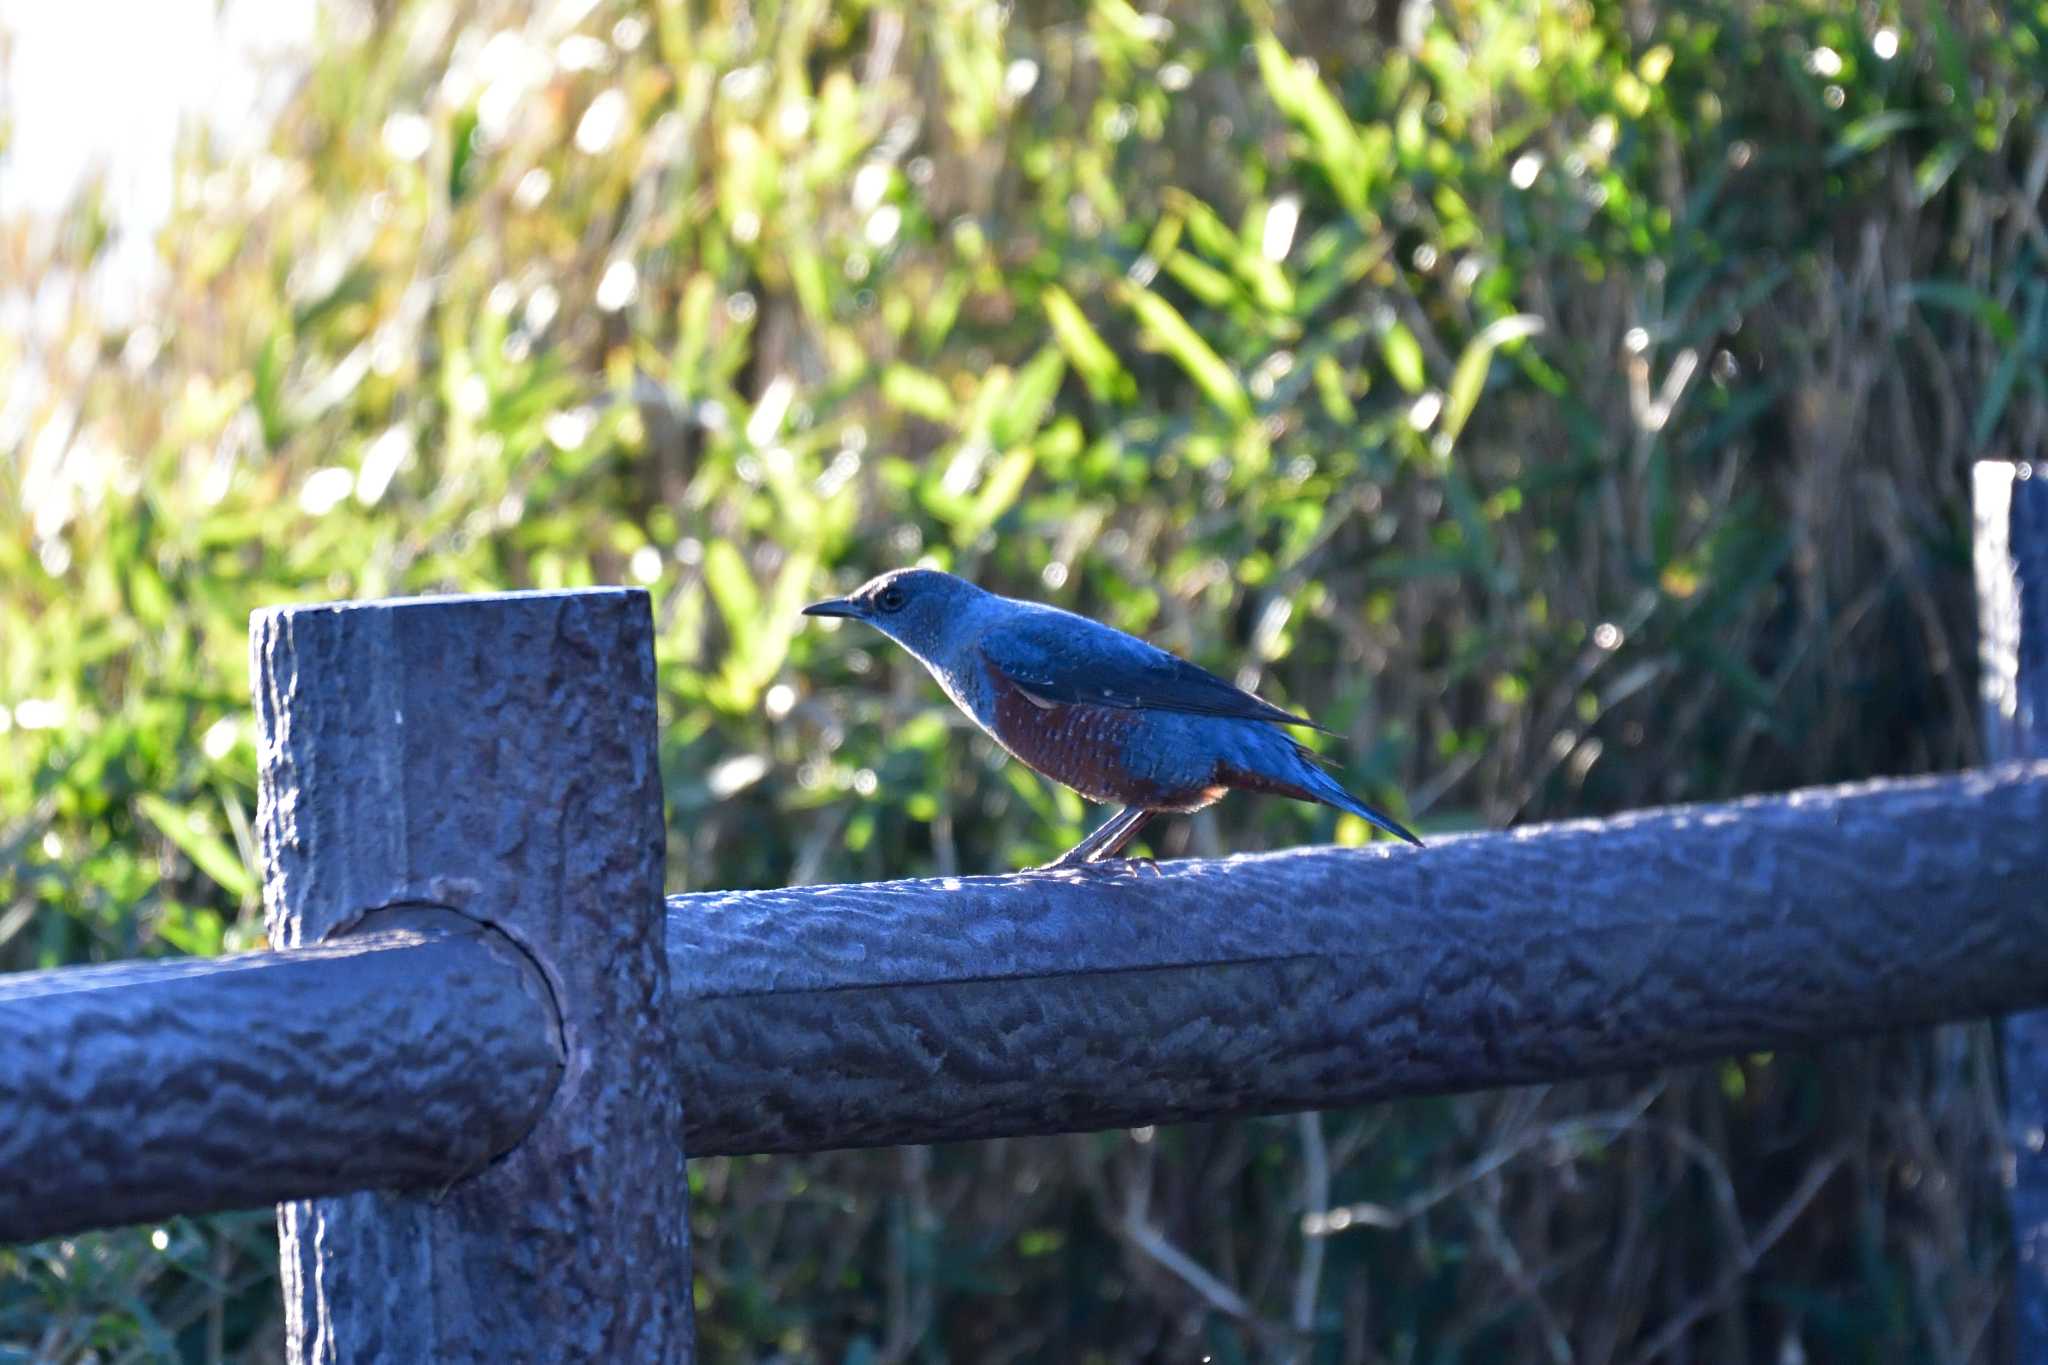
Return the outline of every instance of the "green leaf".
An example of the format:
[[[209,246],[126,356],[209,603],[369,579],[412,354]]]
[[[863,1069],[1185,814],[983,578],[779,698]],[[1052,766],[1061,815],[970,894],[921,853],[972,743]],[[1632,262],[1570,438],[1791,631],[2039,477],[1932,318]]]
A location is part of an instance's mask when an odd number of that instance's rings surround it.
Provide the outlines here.
[[[1334,357],[1326,354],[1317,358],[1314,366],[1313,377],[1325,413],[1331,421],[1345,427],[1356,425],[1357,411],[1346,390],[1346,377],[1344,369]]]
[[[1047,411],[1057,394],[1065,373],[1066,359],[1057,345],[1046,345],[1016,375],[1005,399],[990,421],[989,430],[992,443],[999,448],[1008,448],[1033,437],[1043,422]]]
[[[1229,275],[1186,251],[1177,251],[1166,260],[1164,267],[1167,274],[1203,303],[1214,308],[1225,307],[1238,297],[1238,289]]]
[[[1500,346],[1540,333],[1544,325],[1541,318],[1528,314],[1517,314],[1495,320],[1480,331],[1465,348],[1453,372],[1439,429],[1446,438],[1455,441],[1475,407],[1483,388],[1493,354]]]
[[[2011,346],[2018,336],[2018,328],[2010,313],[1994,300],[1980,291],[1964,284],[1949,282],[1922,282],[1906,285],[1906,297],[1915,302],[1965,314],[1974,318],[1987,328],[2001,345]]]
[[[1122,365],[1114,351],[1090,323],[1080,308],[1066,291],[1055,285],[1048,285],[1041,294],[1041,303],[1058,344],[1093,396],[1102,402],[1129,402],[1138,395],[1135,380]]]
[[[1004,454],[988,472],[968,508],[953,524],[955,544],[967,545],[1006,513],[1021,493],[1035,464],[1036,454],[1031,446],[1021,446]]]
[[[883,398],[894,407],[940,424],[950,424],[955,416],[955,404],[945,384],[936,377],[907,365],[895,364],[883,372],[880,385]]]
[[[703,577],[737,650],[744,652],[760,624],[762,617],[760,596],[751,571],[737,547],[726,539],[714,539],[705,547]]]
[[[257,893],[257,881],[235,850],[224,839],[208,830],[198,819],[196,812],[180,807],[155,793],[140,793],[135,798],[139,811],[202,872],[239,900],[252,899]]]
[[[1214,209],[1201,199],[1183,190],[1168,188],[1162,196],[1167,208],[1183,223],[1188,237],[1199,250],[1218,261],[1234,261],[1244,247],[1238,236]]]
[[[1916,203],[1923,206],[1940,193],[1968,153],[1969,147],[1961,138],[1955,138],[1944,142],[1922,159],[1916,168],[1914,178]]]
[[[1399,385],[1409,393],[1419,393],[1426,385],[1426,367],[1421,347],[1413,333],[1401,322],[1393,322],[1381,336],[1382,353],[1389,370]]]
[[[790,552],[777,576],[764,621],[748,661],[752,680],[759,686],[765,686],[782,667],[790,641],[801,622],[801,609],[810,595],[810,589],[818,569],[818,556],[807,549]]]
[[[1920,125],[1924,120],[1920,115],[1904,110],[1883,110],[1854,120],[1849,124],[1827,157],[1827,165],[1838,165],[1882,145],[1900,131]]]
[[[1013,374],[1007,366],[997,365],[989,368],[983,373],[958,423],[958,428],[971,444],[988,445],[994,419],[1004,408],[1013,387]]]
[[[814,550],[793,551],[786,557],[766,602],[742,553],[730,541],[714,540],[706,548],[703,568],[704,580],[726,625],[731,640],[720,675],[721,686],[710,694],[715,703],[734,713],[752,710],[761,692],[781,668],[819,563]]]
[[[678,333],[671,366],[671,382],[686,395],[701,392],[697,383],[712,330],[711,315],[716,298],[716,283],[709,274],[697,274],[685,286],[678,312]]]
[[[2028,284],[2028,308],[2024,336],[2005,343],[2005,350],[1987,385],[1972,427],[1972,444],[1980,452],[1984,449],[2003,414],[2024,363],[2039,364],[2036,348],[2041,340],[2044,314],[2048,314],[2048,290],[2037,280]]]
[[[1312,155],[1347,210],[1358,217],[1370,217],[1368,195],[1373,166],[1359,129],[1310,67],[1292,58],[1276,38],[1263,32],[1253,42],[1260,73],[1273,102],[1308,135]]]
[[[1154,345],[1177,362],[1214,405],[1238,421],[1247,422],[1254,416],[1251,401],[1231,368],[1168,301],[1153,292],[1124,280],[1118,284],[1119,299],[1136,313]]]

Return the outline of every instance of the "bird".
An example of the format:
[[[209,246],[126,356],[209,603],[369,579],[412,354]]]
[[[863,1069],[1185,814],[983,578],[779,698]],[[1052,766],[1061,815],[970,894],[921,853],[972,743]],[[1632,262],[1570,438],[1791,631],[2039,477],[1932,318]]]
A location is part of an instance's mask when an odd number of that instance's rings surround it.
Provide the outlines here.
[[[1350,795],[1286,729],[1293,727],[1327,730],[1163,649],[1100,622],[1048,605],[1001,596],[945,571],[917,566],[882,573],[849,595],[804,606],[804,616],[853,619],[877,629],[923,663],[950,700],[1014,758],[1092,801],[1121,808],[1077,845],[1040,870],[1074,870],[1115,860],[1151,821],[1163,813],[1189,813],[1205,808],[1233,790],[1272,794],[1334,806],[1420,848],[1422,841],[1387,814]]]

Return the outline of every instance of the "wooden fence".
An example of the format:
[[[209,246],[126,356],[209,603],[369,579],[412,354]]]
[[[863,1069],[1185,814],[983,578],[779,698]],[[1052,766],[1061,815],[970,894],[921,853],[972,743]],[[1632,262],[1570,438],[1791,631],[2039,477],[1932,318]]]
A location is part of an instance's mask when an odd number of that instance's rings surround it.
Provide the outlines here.
[[[1987,733],[2001,764],[1973,771],[1394,846],[1167,864],[1158,878],[1045,873],[662,898],[664,851],[650,606],[637,589],[307,606],[259,613],[251,629],[261,768],[259,823],[271,951],[229,958],[79,967],[0,978],[0,1243],[186,1213],[277,1203],[292,1360],[688,1361],[692,1349],[685,1154],[793,1152],[1219,1118],[1576,1077],[2048,1006],[2048,710],[2048,480],[2001,465],[1979,471],[1979,541]],[[2048,1013],[2007,1023],[2021,1359],[2048,1358]]]

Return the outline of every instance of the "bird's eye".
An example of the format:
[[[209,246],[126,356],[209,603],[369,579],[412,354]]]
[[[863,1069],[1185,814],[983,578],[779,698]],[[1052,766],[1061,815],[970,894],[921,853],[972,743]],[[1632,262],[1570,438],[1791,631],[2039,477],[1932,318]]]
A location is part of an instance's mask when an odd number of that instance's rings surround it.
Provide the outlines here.
[[[892,585],[881,590],[876,599],[877,606],[884,612],[895,612],[905,606],[906,596],[902,589]]]

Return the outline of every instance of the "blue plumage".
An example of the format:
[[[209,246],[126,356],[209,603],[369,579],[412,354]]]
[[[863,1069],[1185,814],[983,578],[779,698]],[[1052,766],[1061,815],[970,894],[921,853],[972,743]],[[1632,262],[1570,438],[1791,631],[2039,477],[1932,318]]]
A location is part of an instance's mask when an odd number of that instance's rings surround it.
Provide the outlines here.
[[[887,634],[923,662],[952,700],[1016,758],[1093,799],[1126,808],[1051,866],[1070,867],[1114,857],[1157,813],[1199,810],[1231,790],[1264,792],[1333,805],[1413,844],[1421,841],[1395,821],[1347,793],[1279,726],[1315,726],[1180,658],[1112,627],[1044,605],[1003,598],[937,570],[911,569],[884,574],[848,597],[814,604],[805,614],[861,619]]]
[[[1314,722],[1276,707],[1202,668],[1117,629],[1068,612],[1032,603],[1011,603],[1018,608],[1001,627],[982,636],[979,647],[992,664],[1021,685],[1052,700],[1068,703],[1151,708],[1318,728]]]

